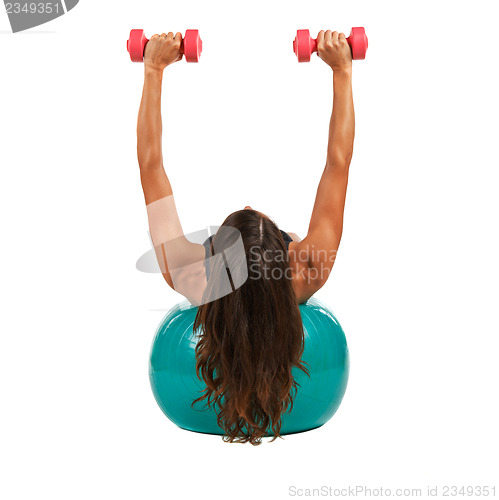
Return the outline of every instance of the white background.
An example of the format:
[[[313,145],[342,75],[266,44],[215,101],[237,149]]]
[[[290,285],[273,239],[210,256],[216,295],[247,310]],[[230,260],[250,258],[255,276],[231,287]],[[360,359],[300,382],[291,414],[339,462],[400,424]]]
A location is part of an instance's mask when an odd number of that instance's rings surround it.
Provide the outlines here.
[[[2,294],[0,362],[0,496],[6,499],[288,498],[288,488],[360,485],[390,488],[435,485],[492,485],[498,483],[497,310],[498,123],[497,6],[493,1],[458,2],[332,1],[209,1],[169,2],[154,0],[104,2],[85,0],[60,19],[25,33],[9,34],[7,15],[0,15],[0,166]],[[164,81],[164,157],[185,231],[219,224],[229,213],[248,204],[270,215],[281,228],[304,236],[324,162],[332,95],[332,72],[315,56],[310,64],[297,64],[291,45],[297,28],[349,30],[352,25],[365,25],[370,44],[366,60],[354,62],[354,92],[357,126],[342,245],[331,280],[317,295],[332,307],[346,331],[351,357],[351,374],[346,396],[337,414],[323,428],[259,446],[224,444],[220,437],[190,433],[176,428],[158,409],[148,383],[148,356],[154,332],[166,310],[180,300],[159,275],[144,275],[135,270],[135,260],[148,249],[147,225],[136,160],[135,130],[144,66],[130,63],[124,44],[131,28],[145,28],[146,34],[199,28],[205,45],[200,64],[179,63],[167,69]]]

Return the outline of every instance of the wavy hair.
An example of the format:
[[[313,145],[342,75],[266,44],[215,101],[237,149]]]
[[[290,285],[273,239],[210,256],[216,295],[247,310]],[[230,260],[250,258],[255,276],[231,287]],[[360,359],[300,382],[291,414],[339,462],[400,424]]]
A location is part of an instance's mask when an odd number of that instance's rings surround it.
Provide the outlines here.
[[[209,282],[216,280],[219,272],[228,273],[233,292],[199,306],[193,329],[198,331],[199,338],[196,349],[196,368],[198,375],[206,384],[203,394],[192,403],[203,402],[216,409],[218,424],[225,432],[224,441],[229,442],[260,444],[263,437],[268,436],[271,431],[274,436],[273,441],[280,436],[282,414],[291,410],[298,388],[291,371],[295,367],[309,374],[301,359],[304,348],[304,332],[300,313],[292,284],[288,253],[282,236],[277,226],[268,218],[257,211],[246,209],[231,213],[221,226],[235,228],[242,239],[246,261],[243,270],[246,278],[241,286],[233,285],[238,282],[228,257],[220,261],[219,269],[212,269]],[[228,245],[227,241],[217,245],[220,230],[211,241],[211,249]]]

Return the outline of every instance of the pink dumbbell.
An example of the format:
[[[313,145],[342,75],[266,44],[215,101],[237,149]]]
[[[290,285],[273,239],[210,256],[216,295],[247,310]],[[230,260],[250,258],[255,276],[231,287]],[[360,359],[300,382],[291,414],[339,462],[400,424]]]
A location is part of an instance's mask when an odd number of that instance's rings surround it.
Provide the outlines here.
[[[185,56],[186,62],[198,62],[202,51],[202,42],[200,38],[198,30],[186,30],[185,36],[183,37],[181,51]],[[127,51],[129,52],[132,62],[142,62],[144,58],[144,50],[149,40],[145,37],[144,30],[140,29],[132,29],[127,44]]]
[[[297,30],[297,34],[293,43],[293,49],[298,59],[298,62],[309,62],[312,53],[317,51],[317,40],[310,37],[310,33],[308,29],[304,30]],[[348,38],[346,39],[350,46],[352,53],[352,57],[354,60],[365,59],[366,52],[368,47],[368,40],[363,27],[353,27]]]

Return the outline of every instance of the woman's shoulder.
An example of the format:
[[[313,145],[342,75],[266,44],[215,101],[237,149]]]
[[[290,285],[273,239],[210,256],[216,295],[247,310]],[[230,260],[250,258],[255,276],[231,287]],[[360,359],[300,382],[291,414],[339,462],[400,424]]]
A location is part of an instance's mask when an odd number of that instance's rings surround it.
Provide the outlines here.
[[[317,285],[313,276],[313,272],[308,254],[303,248],[301,248],[298,241],[293,240],[290,244],[288,249],[290,266],[292,273],[293,287],[299,304],[307,301],[318,289]]]

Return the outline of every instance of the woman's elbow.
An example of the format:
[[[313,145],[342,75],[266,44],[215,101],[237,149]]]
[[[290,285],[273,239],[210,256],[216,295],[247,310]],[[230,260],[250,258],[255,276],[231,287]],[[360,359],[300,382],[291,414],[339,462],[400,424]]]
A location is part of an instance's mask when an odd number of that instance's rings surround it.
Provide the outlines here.
[[[138,152],[138,159],[139,167],[141,171],[152,170],[162,168],[162,155],[160,152],[148,151],[143,153]]]
[[[353,155],[353,151],[348,151],[340,153],[338,152],[333,153],[328,156],[326,166],[329,167],[348,169],[350,165]]]

